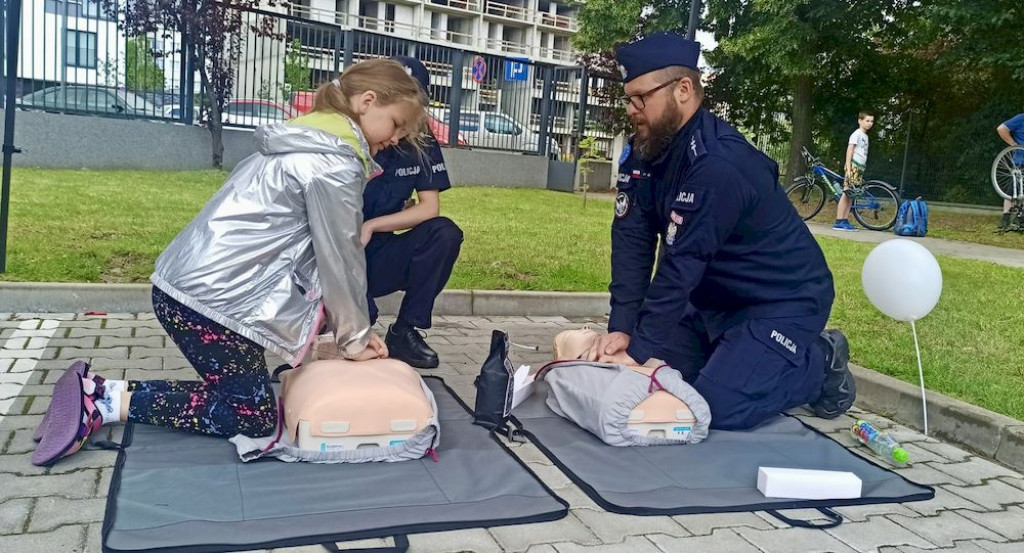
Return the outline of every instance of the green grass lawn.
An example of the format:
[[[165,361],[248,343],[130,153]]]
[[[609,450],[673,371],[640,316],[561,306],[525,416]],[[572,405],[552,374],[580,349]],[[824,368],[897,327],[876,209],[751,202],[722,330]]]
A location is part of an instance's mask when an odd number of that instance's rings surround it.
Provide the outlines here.
[[[145,282],[160,251],[223,182],[224,172],[101,172],[16,169],[13,178],[8,273],[0,279],[30,281]],[[467,289],[605,291],[609,276],[611,202],[591,201],[585,210],[579,197],[546,191],[475,188],[457,188],[443,194],[442,211],[461,225],[467,236],[449,288]],[[1024,271],[971,260],[938,257],[945,281],[943,295],[934,312],[918,324],[928,388],[1024,420],[1024,346],[1019,334],[1024,325]],[[916,384],[917,375],[910,327],[888,319],[872,307],[860,287],[861,264],[873,245],[821,237],[820,242],[835,276],[837,298],[831,323],[849,334],[855,362]],[[934,213],[930,234],[942,237],[938,222],[973,216]],[[983,221],[977,224],[979,238],[992,238]]]

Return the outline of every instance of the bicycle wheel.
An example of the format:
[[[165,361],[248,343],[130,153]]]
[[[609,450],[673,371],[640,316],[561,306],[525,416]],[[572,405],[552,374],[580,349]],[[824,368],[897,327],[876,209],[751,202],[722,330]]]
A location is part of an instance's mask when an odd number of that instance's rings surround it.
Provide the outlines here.
[[[824,190],[814,181],[806,177],[798,177],[790,188],[786,192],[787,196],[801,218],[805,221],[809,220],[816,216],[825,204],[825,197]]]
[[[894,188],[881,181],[869,181],[851,193],[853,203],[851,212],[859,223],[870,230],[882,231],[891,228],[895,221],[900,202]]]
[[[1004,149],[994,160],[991,171],[992,184],[996,191],[1005,200],[1024,199],[1024,146],[1011,146]]]

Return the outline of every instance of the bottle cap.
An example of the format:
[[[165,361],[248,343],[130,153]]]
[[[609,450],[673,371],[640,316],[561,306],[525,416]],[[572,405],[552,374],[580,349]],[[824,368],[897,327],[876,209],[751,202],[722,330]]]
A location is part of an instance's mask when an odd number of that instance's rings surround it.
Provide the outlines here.
[[[900,447],[892,450],[892,456],[895,461],[899,463],[906,463],[909,459],[909,454],[904,448]]]

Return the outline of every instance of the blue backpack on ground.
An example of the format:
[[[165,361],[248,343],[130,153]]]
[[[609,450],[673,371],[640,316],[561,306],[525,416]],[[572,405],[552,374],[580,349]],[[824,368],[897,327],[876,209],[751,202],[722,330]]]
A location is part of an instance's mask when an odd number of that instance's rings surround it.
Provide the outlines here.
[[[917,199],[904,201],[899,208],[894,226],[895,235],[923,237],[927,234],[928,222],[928,207],[921,197],[915,198]]]

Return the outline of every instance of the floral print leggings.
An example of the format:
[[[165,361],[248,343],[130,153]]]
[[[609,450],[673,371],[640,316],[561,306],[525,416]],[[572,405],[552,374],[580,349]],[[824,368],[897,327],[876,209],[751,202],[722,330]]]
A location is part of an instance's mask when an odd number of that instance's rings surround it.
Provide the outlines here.
[[[203,381],[133,381],[128,385],[132,395],[129,408],[129,421],[224,437],[241,433],[251,437],[269,436],[276,429],[278,413],[275,396],[271,387],[263,347],[184,306],[156,287],[153,287],[152,298],[156,317],[169,335],[201,377]]]

